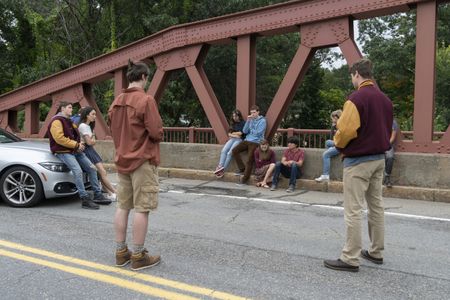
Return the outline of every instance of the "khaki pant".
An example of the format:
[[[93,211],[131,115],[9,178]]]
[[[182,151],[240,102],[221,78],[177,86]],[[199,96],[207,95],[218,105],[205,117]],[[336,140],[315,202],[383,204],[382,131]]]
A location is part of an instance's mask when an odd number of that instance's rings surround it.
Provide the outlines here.
[[[158,203],[159,183],[158,168],[147,161],[130,174],[118,174],[119,183],[118,186],[118,207],[122,209],[129,210],[134,208],[136,212],[146,212],[157,209]]]
[[[384,249],[384,211],[382,195],[382,181],[384,169],[384,159],[381,160],[369,161],[350,167],[344,168],[344,175],[343,179],[344,189],[344,211],[346,227],[346,242],[340,258],[345,263],[355,266],[360,265],[360,253],[362,248],[361,223],[364,198],[366,199],[368,211],[368,231],[371,244],[369,251],[370,255],[376,258],[382,258],[382,252]]]

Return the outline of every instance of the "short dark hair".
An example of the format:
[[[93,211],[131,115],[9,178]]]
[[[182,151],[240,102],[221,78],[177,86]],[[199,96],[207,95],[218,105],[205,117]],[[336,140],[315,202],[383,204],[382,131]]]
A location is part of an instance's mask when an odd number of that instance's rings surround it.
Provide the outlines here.
[[[293,137],[289,137],[287,141],[288,143],[292,143],[296,145],[296,147],[299,147],[299,139],[295,136],[291,136]]]
[[[363,77],[363,78],[370,79],[373,77],[372,63],[369,59],[363,58],[358,61],[352,65],[350,69],[350,74],[355,75],[357,70],[359,75]]]
[[[57,112],[59,113],[63,107],[68,107],[66,106],[72,105],[72,103],[65,101],[60,101],[59,104]]]
[[[250,111],[254,110],[259,112],[260,110],[258,106],[257,105],[253,105],[250,107]]]
[[[139,81],[142,79],[142,75],[148,76],[150,72],[149,68],[145,63],[140,61],[136,62],[129,60],[128,64],[128,68],[126,76],[129,83]]]

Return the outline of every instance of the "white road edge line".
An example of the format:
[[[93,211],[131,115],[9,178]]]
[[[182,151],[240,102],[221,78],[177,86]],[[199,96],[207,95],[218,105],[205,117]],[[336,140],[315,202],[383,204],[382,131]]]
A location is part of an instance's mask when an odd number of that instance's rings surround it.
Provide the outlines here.
[[[296,202],[283,200],[277,200],[258,198],[244,197],[240,196],[224,195],[211,194],[197,193],[187,193],[184,191],[173,190],[169,190],[168,193],[183,194],[187,194],[199,196],[207,196],[233,199],[253,201],[259,202],[263,202],[287,205],[291,205],[308,206],[322,208],[337,210],[344,210],[344,208],[339,206],[325,205],[304,203],[300,202]],[[423,220],[429,220],[446,222],[450,222],[450,219],[426,216],[399,213],[389,212],[385,212],[385,215],[395,216],[400,217]]]

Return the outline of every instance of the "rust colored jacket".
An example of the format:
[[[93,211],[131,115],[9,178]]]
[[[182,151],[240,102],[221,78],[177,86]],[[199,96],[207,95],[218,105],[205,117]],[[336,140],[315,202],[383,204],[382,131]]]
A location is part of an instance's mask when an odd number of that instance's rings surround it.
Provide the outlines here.
[[[130,88],[124,90],[114,101],[111,105],[108,112],[110,127],[116,151],[115,158],[115,164],[119,173],[128,174],[132,172],[142,165],[145,161],[149,161],[153,165],[158,166],[160,162],[160,151],[159,144],[163,136],[163,132],[162,121],[155,101],[153,97],[145,93],[144,89],[138,88]]]

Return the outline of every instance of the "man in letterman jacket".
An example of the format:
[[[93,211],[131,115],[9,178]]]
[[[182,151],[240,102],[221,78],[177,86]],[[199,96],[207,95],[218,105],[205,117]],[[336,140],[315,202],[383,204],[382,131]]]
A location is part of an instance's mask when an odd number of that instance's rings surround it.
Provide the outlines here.
[[[324,266],[336,270],[355,272],[359,271],[360,256],[376,264],[383,264],[384,236],[384,211],[382,195],[382,183],[384,168],[384,152],[390,148],[389,138],[390,138],[393,119],[393,108],[391,100],[384,94],[380,90],[372,78],[372,63],[367,59],[361,59],[350,68],[352,83],[357,90],[350,95],[344,106],[342,115],[337,124],[338,129],[334,138],[335,145],[342,154],[344,167],[343,175],[344,197],[344,214],[346,226],[346,241],[339,260],[324,260]],[[361,230],[361,224],[363,204],[364,199],[366,199],[368,211],[368,230],[371,244],[368,250],[362,249]]]

